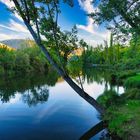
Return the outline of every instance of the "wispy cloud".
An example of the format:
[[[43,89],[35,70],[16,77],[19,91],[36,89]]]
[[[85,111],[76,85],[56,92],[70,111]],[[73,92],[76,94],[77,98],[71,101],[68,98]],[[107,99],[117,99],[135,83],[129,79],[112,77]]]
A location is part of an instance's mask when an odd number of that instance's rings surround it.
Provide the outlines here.
[[[8,22],[4,23],[0,23],[0,40],[13,39],[18,39],[31,38],[31,36],[29,32],[23,22],[23,21],[20,16],[16,13],[13,14],[11,11],[12,18],[11,19],[10,18]],[[2,2],[4,4],[10,9],[14,7],[14,3],[12,1],[8,0],[0,0],[0,2]]]
[[[0,24],[0,41],[10,39],[23,39],[32,38],[27,29],[24,25],[17,22],[12,19],[10,19],[10,22],[6,24]]]
[[[7,25],[1,24],[0,23],[0,27],[11,31],[18,32],[29,33],[29,32],[25,26],[24,25],[17,22],[12,19],[10,19],[10,21]]]
[[[0,0],[3,4],[4,4],[10,9],[14,7],[15,6],[13,2],[10,0]],[[23,21],[21,17],[15,12],[14,11],[14,15],[18,20]]]
[[[27,39],[28,38],[25,34],[19,33],[21,34],[17,34],[10,32],[11,33],[6,34],[8,33],[0,33],[0,41],[12,39],[23,39],[23,38]]]

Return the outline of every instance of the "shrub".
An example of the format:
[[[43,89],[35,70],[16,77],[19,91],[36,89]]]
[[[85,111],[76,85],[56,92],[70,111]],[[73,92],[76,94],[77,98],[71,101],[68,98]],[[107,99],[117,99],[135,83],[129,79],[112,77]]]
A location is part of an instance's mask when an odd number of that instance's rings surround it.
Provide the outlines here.
[[[106,108],[110,107],[108,106],[114,105],[120,102],[119,99],[120,98],[118,94],[117,95],[116,91],[112,90],[107,90],[109,91],[106,91],[101,95],[97,98],[97,100],[100,104]]]

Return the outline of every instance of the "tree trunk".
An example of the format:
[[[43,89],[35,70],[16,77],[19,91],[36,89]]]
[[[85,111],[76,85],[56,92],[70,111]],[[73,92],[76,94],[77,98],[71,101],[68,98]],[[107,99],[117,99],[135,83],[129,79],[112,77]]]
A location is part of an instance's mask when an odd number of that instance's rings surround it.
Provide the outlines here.
[[[26,26],[30,32],[35,41],[38,46],[43,52],[45,55],[47,59],[52,65],[56,70],[64,79],[77,93],[89,103],[98,111],[102,114],[105,112],[101,105],[93,98],[90,96],[79,87],[67,74],[63,71],[53,59],[45,47],[41,42],[41,41],[38,37],[36,33],[34,31],[31,26],[26,19],[23,14],[20,8],[20,6],[17,1],[18,0],[13,0],[13,3],[14,1],[16,7],[22,18]]]
[[[33,34],[31,28],[30,30],[30,25],[29,27],[27,26],[31,33],[34,38],[34,40],[35,40],[37,44],[44,53],[46,57],[48,60],[57,71],[70,86],[83,98],[95,108],[102,114],[104,113],[104,110],[100,104],[94,99],[81,89],[68,75],[59,67],[51,57],[49,53],[46,49],[44,45],[43,45],[39,42],[38,41],[36,37],[34,37],[35,35]]]

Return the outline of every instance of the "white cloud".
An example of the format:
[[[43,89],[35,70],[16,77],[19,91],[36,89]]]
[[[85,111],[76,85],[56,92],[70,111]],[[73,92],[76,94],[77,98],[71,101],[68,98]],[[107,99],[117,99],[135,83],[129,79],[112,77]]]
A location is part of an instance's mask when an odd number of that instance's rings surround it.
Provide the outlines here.
[[[25,26],[24,25],[24,24],[16,22],[15,20],[11,19],[10,18],[10,22],[6,24],[0,24],[0,40],[15,39],[23,39],[32,38],[29,32]]]
[[[8,35],[3,33],[0,33],[0,41],[10,39],[12,38]]]
[[[11,8],[15,5],[14,4],[12,1],[8,0],[0,0],[0,1],[6,5],[7,7]]]
[[[31,38],[31,36],[27,36],[27,34],[21,33],[15,34],[17,33],[11,32],[7,33],[9,34],[5,33],[0,33],[0,41],[12,39],[26,39]]]
[[[88,14],[89,14],[95,11],[95,9],[92,4],[91,5],[92,0],[78,0],[80,7]],[[93,34],[96,32],[94,32],[94,28],[93,24],[94,20],[92,18],[88,17],[87,18],[87,25],[77,25],[77,28],[81,29]]]
[[[95,10],[91,3],[92,3],[93,0],[78,0],[79,4],[83,10],[89,14],[92,12],[96,11]]]
[[[79,37],[80,39],[84,39],[88,44],[94,47],[95,47],[99,44],[104,44],[104,40],[109,40],[110,36],[110,32],[109,31],[102,33],[102,39],[101,36],[96,34],[97,35],[87,33],[85,32],[81,32],[79,33]]]
[[[87,37],[86,38],[87,42],[91,44],[98,44],[102,42],[104,41],[102,40],[108,40],[110,35],[109,31],[106,30],[102,31],[99,30],[100,26],[99,28],[96,24],[92,24],[94,23],[94,19],[91,18],[87,16],[87,23],[88,24],[84,25],[77,24],[77,28],[80,30],[86,31],[86,32],[90,33],[90,37],[88,37],[90,39],[87,39]],[[89,14],[95,11],[95,10],[99,10],[93,6],[92,1],[94,0],[78,0],[79,4],[82,9],[83,10],[88,14]]]
[[[10,20],[10,23],[6,25],[0,24],[0,41],[4,40],[13,39],[23,39],[32,38],[28,31],[25,27],[26,26],[22,26],[24,25],[18,23],[13,20]]]

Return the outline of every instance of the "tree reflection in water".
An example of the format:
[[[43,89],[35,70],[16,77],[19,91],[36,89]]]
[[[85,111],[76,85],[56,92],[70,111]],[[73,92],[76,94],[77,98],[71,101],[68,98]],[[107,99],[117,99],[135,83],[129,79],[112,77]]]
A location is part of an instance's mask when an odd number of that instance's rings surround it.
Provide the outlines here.
[[[36,105],[39,103],[43,103],[47,101],[49,96],[49,91],[47,86],[45,84],[45,86],[37,88],[33,88],[24,93],[22,97],[23,101],[29,105],[29,106]]]
[[[104,122],[102,121],[100,122],[94,126],[86,132],[85,131],[84,136],[83,134],[80,138],[80,140],[88,140],[95,136],[97,134],[101,131],[106,128],[106,126]],[[103,137],[105,137],[104,134]]]
[[[23,76],[19,78],[14,78],[4,77],[0,79],[0,98],[1,102],[5,103],[10,101],[11,98],[15,97],[15,94],[18,93],[22,94],[22,98],[24,102],[28,104],[30,106],[35,105],[39,103],[43,103],[48,100],[49,94],[48,86],[55,86],[56,82],[57,82],[59,77],[57,73],[53,70],[50,70],[48,74],[46,75],[31,75]]]
[[[106,128],[107,128],[107,123],[102,121],[100,122],[99,123],[95,125],[82,135],[79,140],[91,140],[89,139],[94,138],[94,136],[98,134],[98,133],[102,131],[102,134],[100,136],[100,140],[122,140],[122,139],[115,135],[109,133]]]

